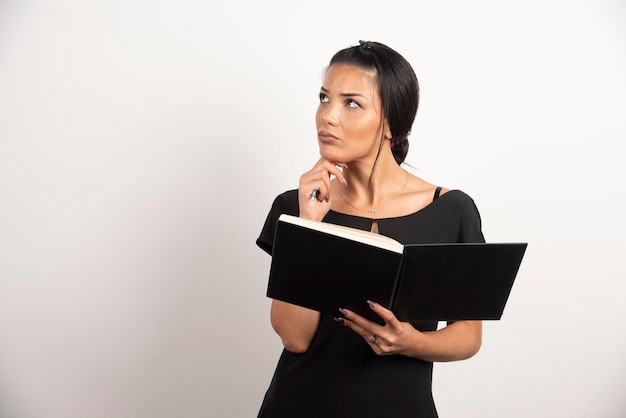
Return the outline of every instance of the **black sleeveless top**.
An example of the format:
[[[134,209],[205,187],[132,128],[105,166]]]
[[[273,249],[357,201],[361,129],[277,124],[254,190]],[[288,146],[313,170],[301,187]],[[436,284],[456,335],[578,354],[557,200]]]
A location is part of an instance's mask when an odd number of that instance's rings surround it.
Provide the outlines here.
[[[379,356],[372,351],[368,343],[350,329],[335,322],[332,316],[322,315],[318,329],[309,348],[305,353],[297,354],[283,350],[259,413],[258,418],[413,418],[438,417],[432,395],[432,363],[399,355]],[[460,190],[452,190],[440,196],[438,187],[432,203],[415,213],[401,217],[377,219],[379,233],[393,238],[404,244],[484,242],[479,213],[472,199]],[[298,216],[297,190],[290,190],[276,197],[256,244],[271,255],[276,222],[281,213]],[[330,210],[323,221],[370,231],[373,219],[340,213]],[[415,328],[423,331],[437,330],[437,321],[412,323]]]

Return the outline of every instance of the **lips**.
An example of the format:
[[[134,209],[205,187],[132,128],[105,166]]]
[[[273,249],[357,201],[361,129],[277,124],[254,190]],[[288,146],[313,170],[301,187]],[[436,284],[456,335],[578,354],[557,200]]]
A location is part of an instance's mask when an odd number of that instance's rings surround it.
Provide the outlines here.
[[[336,137],[329,132],[327,131],[319,131],[318,134],[318,138],[320,142],[329,143],[336,141],[337,141],[337,137]]]

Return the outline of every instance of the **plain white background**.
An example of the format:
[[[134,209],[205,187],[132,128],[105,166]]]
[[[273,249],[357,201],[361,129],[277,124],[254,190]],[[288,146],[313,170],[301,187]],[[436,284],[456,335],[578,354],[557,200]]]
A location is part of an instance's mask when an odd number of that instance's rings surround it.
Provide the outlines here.
[[[483,349],[470,361],[435,365],[434,393],[441,417],[619,417],[626,415],[626,344],[624,291],[626,246],[623,143],[626,138],[626,3],[618,0],[501,2],[496,0],[429,2],[321,1],[305,3],[282,1],[3,0],[0,4],[0,416],[6,418],[255,417],[282,347],[269,325],[265,288],[270,259],[253,245],[275,195],[297,185],[298,177],[318,159],[314,118],[322,71],[333,53],[362,39],[381,41],[398,50],[414,65],[423,91],[408,158],[416,174],[443,186],[462,189],[477,201],[487,241],[526,241],[530,244],[502,320],[485,324]]]

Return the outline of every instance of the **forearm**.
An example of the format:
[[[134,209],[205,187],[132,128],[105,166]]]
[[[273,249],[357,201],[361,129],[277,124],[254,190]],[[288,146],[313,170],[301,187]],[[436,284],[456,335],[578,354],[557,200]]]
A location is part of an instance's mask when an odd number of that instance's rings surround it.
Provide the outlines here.
[[[477,353],[480,348],[482,340],[482,321],[459,321],[451,324],[446,327],[436,331],[420,333],[416,333],[408,351],[407,355],[427,361],[438,362],[446,362],[466,359],[471,357]]]
[[[272,327],[280,337],[285,348],[289,351],[296,353],[302,353],[307,350],[317,330],[319,323],[321,314],[319,312],[277,300],[272,300],[271,311],[270,315]]]

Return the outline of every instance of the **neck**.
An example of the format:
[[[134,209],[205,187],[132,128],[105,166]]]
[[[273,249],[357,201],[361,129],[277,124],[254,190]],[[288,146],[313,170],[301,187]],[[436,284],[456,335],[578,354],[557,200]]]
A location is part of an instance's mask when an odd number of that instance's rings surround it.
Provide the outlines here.
[[[364,209],[375,209],[381,205],[386,203],[386,199],[401,192],[408,178],[408,173],[397,164],[389,148],[384,146],[372,173],[373,161],[355,161],[348,164],[348,168],[344,170],[344,174],[347,180],[348,187],[343,187],[342,191],[345,197],[353,204]]]

